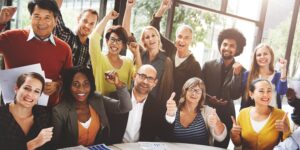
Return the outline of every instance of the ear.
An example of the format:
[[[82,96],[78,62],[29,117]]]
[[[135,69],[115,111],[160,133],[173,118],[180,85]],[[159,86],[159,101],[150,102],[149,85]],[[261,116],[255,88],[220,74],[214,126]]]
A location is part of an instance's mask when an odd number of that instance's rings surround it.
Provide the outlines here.
[[[157,85],[158,81],[158,79],[156,79],[153,86],[154,87]]]
[[[16,85],[14,88],[15,95],[19,89]]]
[[[248,93],[250,98],[253,99],[253,92],[249,91]]]

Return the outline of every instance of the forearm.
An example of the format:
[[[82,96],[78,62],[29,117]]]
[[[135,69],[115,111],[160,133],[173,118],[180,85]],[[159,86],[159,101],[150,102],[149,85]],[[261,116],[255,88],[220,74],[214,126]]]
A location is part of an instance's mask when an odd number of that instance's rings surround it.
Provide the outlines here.
[[[123,19],[122,27],[126,30],[127,34],[130,35],[131,34],[130,27],[131,15],[132,7],[126,7]]]
[[[34,150],[42,145],[39,145],[36,139],[36,138],[28,142],[27,143],[27,150]]]
[[[239,135],[233,135],[231,132],[230,137],[232,141],[235,146],[240,146],[242,144],[241,140],[241,136]]]
[[[119,101],[118,111],[121,113],[125,113],[130,111],[132,108],[131,100],[130,95],[126,86],[125,86],[121,88],[117,88],[117,94],[120,100]]]

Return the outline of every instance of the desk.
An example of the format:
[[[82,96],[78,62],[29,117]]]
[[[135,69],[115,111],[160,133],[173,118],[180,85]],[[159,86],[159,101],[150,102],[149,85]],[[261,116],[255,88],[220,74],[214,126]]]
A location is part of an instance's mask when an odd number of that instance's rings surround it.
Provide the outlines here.
[[[125,143],[110,145],[109,148],[111,148],[113,150],[154,150],[152,149],[159,150],[197,150],[201,149],[208,150],[225,150],[220,148],[209,146],[199,145],[195,144],[177,143],[159,142],[139,142],[137,143]],[[154,147],[158,147],[159,148],[154,148]]]

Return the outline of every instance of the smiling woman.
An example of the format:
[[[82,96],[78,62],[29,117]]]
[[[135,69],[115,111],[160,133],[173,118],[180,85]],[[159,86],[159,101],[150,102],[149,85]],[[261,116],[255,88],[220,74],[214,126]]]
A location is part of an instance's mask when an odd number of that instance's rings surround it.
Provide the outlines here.
[[[26,73],[19,76],[16,83],[15,92],[16,94],[14,102],[1,107],[0,110],[0,145],[1,149],[10,149],[14,150],[27,149],[31,150],[36,148],[43,149],[51,149],[50,141],[52,137],[52,130],[50,118],[50,113],[46,107],[36,105],[41,94],[43,90],[45,83],[44,78],[39,74],[31,72],[33,73]]]
[[[65,71],[63,75],[62,102],[53,108],[54,141],[57,148],[67,147],[79,145],[89,146],[95,144],[103,143],[108,138],[109,126],[107,119],[106,113],[123,113],[128,112],[131,108],[130,96],[126,87],[123,82],[120,81],[117,73],[112,73],[113,78],[107,78],[107,82],[113,84],[117,90],[120,100],[112,99],[101,95],[95,92],[95,83],[93,74],[91,69],[84,66],[77,66]]]

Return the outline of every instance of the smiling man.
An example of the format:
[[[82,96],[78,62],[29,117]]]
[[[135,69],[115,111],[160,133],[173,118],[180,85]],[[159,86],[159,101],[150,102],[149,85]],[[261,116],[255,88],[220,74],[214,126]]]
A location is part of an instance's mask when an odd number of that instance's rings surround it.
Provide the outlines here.
[[[48,105],[52,106],[58,103],[58,89],[60,88],[61,84],[60,76],[63,69],[72,67],[72,56],[70,47],[65,42],[61,40],[56,37],[51,33],[56,24],[57,17],[59,10],[55,1],[51,0],[31,0],[28,4],[28,9],[30,13],[30,20],[31,26],[29,30],[20,29],[12,30],[7,31],[0,34],[0,54],[3,54],[6,69],[14,68],[33,64],[40,63],[45,73],[46,78],[52,79],[52,82],[47,82],[44,89],[44,93],[51,96],[49,100]],[[0,16],[0,22],[2,22],[1,18]]]
[[[189,79],[193,77],[197,77],[200,78],[201,76],[201,68],[199,62],[198,63],[190,50],[189,51],[189,46],[191,45],[193,38],[193,30],[190,26],[186,25],[182,24],[184,25],[179,26],[176,31],[176,38],[174,43],[173,43],[162,35],[161,36],[162,49],[165,51],[167,56],[170,57],[173,62],[174,66],[174,73],[173,71],[174,79],[174,91],[176,95],[174,99],[178,102],[182,91],[182,87],[185,82]],[[163,15],[166,11],[166,10],[170,8],[172,1],[170,0],[162,0],[160,7],[154,15],[154,16],[150,24],[150,25],[154,27],[158,30],[160,29],[160,22]]]
[[[206,102],[210,107],[214,107],[220,119],[226,126],[229,131],[231,130],[232,126],[232,122],[230,116],[235,116],[235,111],[234,107],[233,100],[237,99],[241,96],[242,88],[242,72],[245,70],[242,65],[236,62],[235,61],[234,57],[239,56],[243,51],[243,49],[246,43],[246,40],[242,33],[235,29],[226,29],[221,31],[218,37],[218,48],[222,58],[212,60],[205,63],[203,67],[202,74],[202,78],[205,83],[207,95],[212,95],[207,97]],[[229,141],[229,134],[228,134],[223,142],[217,142],[215,141],[214,145],[223,148],[227,148]]]
[[[57,25],[53,32],[55,35],[64,41],[68,43],[72,50],[73,56],[73,62],[74,66],[81,65],[86,65],[90,64],[89,47],[89,39],[88,37],[92,31],[94,29],[98,19],[98,14],[96,10],[90,9],[84,9],[79,15],[77,19],[77,24],[75,28],[75,31],[73,31],[66,26],[63,20],[61,13],[59,11]],[[56,0],[57,3],[59,7],[61,7],[63,0]]]

